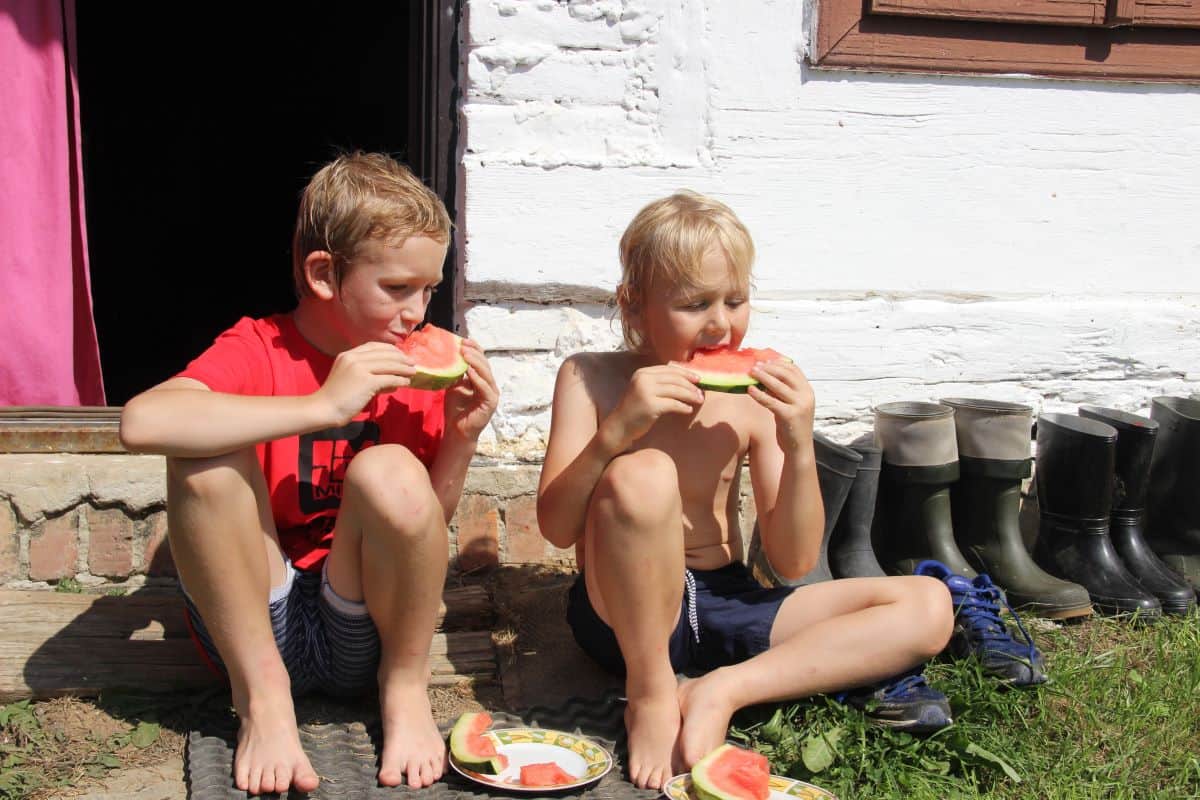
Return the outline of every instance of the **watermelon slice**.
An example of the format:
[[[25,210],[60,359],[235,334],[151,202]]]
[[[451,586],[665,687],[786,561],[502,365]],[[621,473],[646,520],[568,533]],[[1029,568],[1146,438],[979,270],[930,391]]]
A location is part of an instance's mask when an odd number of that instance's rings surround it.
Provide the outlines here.
[[[507,757],[497,752],[494,742],[481,734],[492,724],[492,717],[485,712],[470,712],[462,714],[453,727],[450,734],[450,753],[460,767],[484,774],[500,774],[508,765]]]
[[[400,350],[411,359],[418,370],[409,383],[412,388],[432,390],[443,389],[458,381],[467,370],[468,366],[461,353],[462,338],[450,332],[427,323],[421,328],[409,334],[399,345]]]
[[[694,766],[691,773],[694,788],[700,800],[768,800],[770,794],[768,761],[763,755],[728,744],[724,744],[706,756]]]
[[[539,787],[546,787],[561,786],[574,783],[579,779],[564,770],[556,762],[546,762],[520,766],[520,784],[524,786]]]
[[[750,376],[749,373],[756,363],[788,359],[772,349],[757,349],[751,348],[735,349],[728,347],[722,347],[709,350],[697,350],[691,359],[685,362],[670,362],[700,375],[699,387],[707,390],[731,393],[746,393],[748,388],[760,382]]]

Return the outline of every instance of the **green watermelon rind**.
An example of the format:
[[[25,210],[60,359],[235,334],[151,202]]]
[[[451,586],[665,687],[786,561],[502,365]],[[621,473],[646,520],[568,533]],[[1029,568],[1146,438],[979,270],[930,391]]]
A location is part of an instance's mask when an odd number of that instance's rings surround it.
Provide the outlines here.
[[[417,372],[410,378],[409,387],[420,390],[439,390],[444,389],[456,383],[467,371],[469,366],[461,354],[461,337],[443,329],[437,329],[455,338],[457,343],[459,354],[456,362],[444,369],[428,369],[417,365]]]
[[[673,361],[671,363],[682,367],[694,373],[699,377],[698,386],[704,390],[735,394],[747,394],[750,386],[757,386],[761,383],[744,372],[723,372],[697,369],[688,362]],[[782,356],[781,360],[790,362],[792,360]]]
[[[724,792],[712,785],[708,778],[707,772],[710,766],[731,752],[738,753],[745,752],[741,748],[728,744],[724,744],[714,750],[694,765],[691,772],[693,788],[698,800],[746,800],[738,795]]]
[[[717,373],[692,370],[699,376],[698,384],[701,389],[720,392],[738,394],[746,394],[749,387],[759,385],[759,381],[744,374]]]
[[[453,368],[440,371],[436,371],[420,369],[410,378],[409,388],[423,390],[439,390],[444,389],[458,382],[467,371],[468,366],[465,360],[460,356],[459,361]]]
[[[484,774],[498,774],[504,770],[506,765],[504,757],[499,755],[491,756],[481,759],[472,755],[467,748],[467,738],[473,734],[473,723],[485,712],[466,712],[460,716],[451,730],[449,741],[450,753],[459,766],[472,771]],[[490,726],[490,715],[486,715],[489,720]]]

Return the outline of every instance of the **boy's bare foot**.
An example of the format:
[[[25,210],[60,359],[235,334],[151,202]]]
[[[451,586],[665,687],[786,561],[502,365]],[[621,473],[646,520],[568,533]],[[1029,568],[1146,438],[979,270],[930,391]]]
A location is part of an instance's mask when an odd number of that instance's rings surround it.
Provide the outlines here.
[[[683,720],[679,736],[679,750],[684,769],[689,769],[702,758],[725,742],[729,724],[733,714],[737,709],[730,699],[731,694],[723,684],[724,677],[722,670],[716,670],[697,679],[684,681],[677,689],[678,701]]]
[[[625,723],[628,734],[629,768],[631,781],[640,788],[660,789],[672,775],[673,759],[681,723],[680,708],[675,696],[667,695],[661,699],[656,697],[629,701],[625,711]]]
[[[384,746],[378,780],[383,786],[399,786],[407,776],[409,787],[420,788],[431,785],[442,776],[445,769],[446,755],[445,743],[433,719],[427,692],[424,683],[414,685],[394,679],[389,686],[380,685],[381,714],[383,725]]]
[[[271,689],[259,692],[256,697],[244,704],[235,703],[239,713],[240,723],[237,746],[234,758],[234,777],[237,788],[251,794],[283,792],[293,787],[302,792],[311,792],[317,788],[319,780],[300,744],[292,699],[288,690]]]

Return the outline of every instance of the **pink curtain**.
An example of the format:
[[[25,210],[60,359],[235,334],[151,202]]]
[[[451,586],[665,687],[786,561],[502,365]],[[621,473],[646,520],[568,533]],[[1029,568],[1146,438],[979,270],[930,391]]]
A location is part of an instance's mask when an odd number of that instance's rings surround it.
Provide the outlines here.
[[[74,0],[0,0],[0,303],[0,405],[105,405],[92,307],[86,244],[74,23]]]

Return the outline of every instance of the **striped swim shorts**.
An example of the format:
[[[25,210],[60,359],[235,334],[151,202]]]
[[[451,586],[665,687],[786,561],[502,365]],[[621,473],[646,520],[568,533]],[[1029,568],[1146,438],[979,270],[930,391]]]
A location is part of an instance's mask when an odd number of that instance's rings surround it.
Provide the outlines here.
[[[319,689],[330,694],[343,696],[361,694],[375,687],[380,656],[379,634],[364,603],[347,600],[337,595],[329,584],[324,572],[301,572],[288,561],[286,565],[287,575],[284,584],[271,590],[269,601],[269,613],[275,640],[290,678],[293,695]],[[224,664],[191,597],[184,591],[187,614],[194,638],[204,655],[216,669],[227,676]]]

